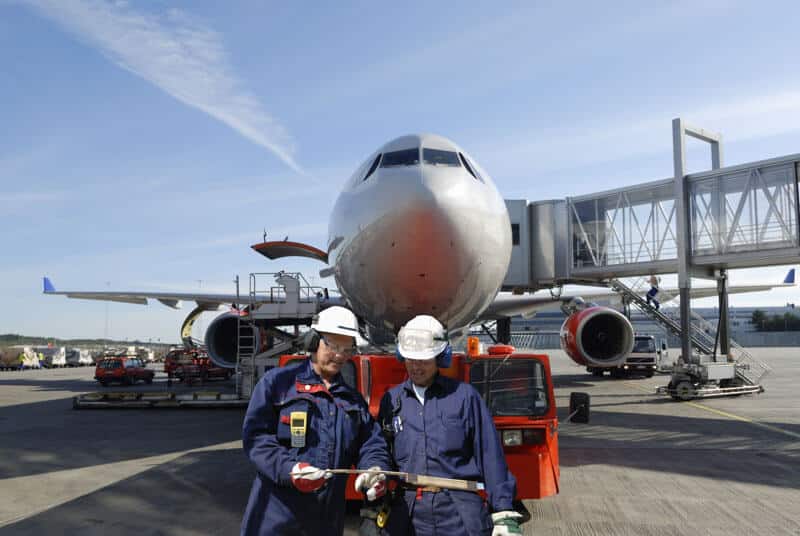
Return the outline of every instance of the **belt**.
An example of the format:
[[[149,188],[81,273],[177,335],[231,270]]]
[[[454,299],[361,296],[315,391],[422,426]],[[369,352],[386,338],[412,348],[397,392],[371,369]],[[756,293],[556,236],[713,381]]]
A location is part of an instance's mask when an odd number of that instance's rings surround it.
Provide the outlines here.
[[[437,493],[441,492],[445,489],[437,486],[415,486],[404,483],[400,485],[403,489],[416,491],[418,499],[421,498],[423,492],[433,493]]]

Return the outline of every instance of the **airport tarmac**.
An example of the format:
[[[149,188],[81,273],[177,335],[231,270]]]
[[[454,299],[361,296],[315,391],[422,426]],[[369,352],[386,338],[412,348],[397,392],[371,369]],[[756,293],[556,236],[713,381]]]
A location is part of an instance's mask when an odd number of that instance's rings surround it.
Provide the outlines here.
[[[624,380],[592,377],[570,362],[560,351],[551,351],[560,418],[565,419],[570,391],[586,391],[593,397],[590,424],[560,424],[561,487],[559,496],[526,502],[525,535],[715,535],[742,534],[800,534],[800,348],[756,348],[751,352],[773,368],[764,394],[680,403],[652,394],[668,377]],[[237,533],[254,473],[240,448],[241,409],[154,409],[72,410],[73,395],[102,389],[92,381],[93,368],[0,372],[0,529],[0,535],[77,534],[188,535]],[[347,534],[356,534],[357,514],[349,515]],[[166,380],[162,373],[148,389],[166,389]],[[231,383],[215,382],[198,389],[231,388]]]

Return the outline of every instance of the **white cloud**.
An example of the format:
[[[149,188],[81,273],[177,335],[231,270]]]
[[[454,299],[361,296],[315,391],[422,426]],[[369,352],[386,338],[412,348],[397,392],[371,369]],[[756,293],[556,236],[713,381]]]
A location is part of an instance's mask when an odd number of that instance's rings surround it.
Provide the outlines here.
[[[172,9],[161,15],[137,12],[125,1],[109,3],[95,0],[84,0],[69,2],[54,0],[29,0],[27,3],[84,41],[96,47],[114,63],[141,77],[182,102],[204,112],[227,125],[249,140],[271,151],[293,169],[303,173],[293,156],[294,150],[292,140],[282,125],[263,109],[257,97],[247,89],[231,70],[221,38],[216,32],[191,19],[181,11]]]

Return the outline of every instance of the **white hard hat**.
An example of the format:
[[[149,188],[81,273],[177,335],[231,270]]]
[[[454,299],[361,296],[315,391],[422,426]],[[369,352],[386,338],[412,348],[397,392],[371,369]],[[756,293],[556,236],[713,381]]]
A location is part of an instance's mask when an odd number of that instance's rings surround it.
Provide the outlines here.
[[[426,315],[419,315],[408,322],[399,330],[397,349],[402,358],[416,360],[427,360],[435,358],[447,348],[448,342],[444,327],[436,318]]]
[[[320,312],[310,327],[320,333],[336,334],[350,336],[358,340],[358,324],[355,315],[349,310],[340,306],[332,306]]]

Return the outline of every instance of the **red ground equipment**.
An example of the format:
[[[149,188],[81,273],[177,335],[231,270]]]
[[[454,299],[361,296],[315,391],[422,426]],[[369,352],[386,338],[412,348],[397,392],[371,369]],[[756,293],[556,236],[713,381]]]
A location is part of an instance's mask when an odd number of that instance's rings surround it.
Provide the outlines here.
[[[148,384],[153,383],[154,371],[147,369],[145,364],[141,359],[134,357],[106,357],[96,364],[95,378],[101,385],[106,386],[113,382],[118,382],[123,384],[132,385],[141,380]]]
[[[211,379],[227,379],[231,377],[233,370],[216,366],[203,351],[196,349],[177,349],[169,352],[164,360],[164,371],[168,376],[168,382],[171,383],[172,378],[189,383],[200,382]]]
[[[507,464],[517,480],[517,499],[535,499],[557,494],[559,485],[558,422],[549,358],[541,354],[516,354],[511,346],[489,347],[488,353],[475,355],[454,354],[451,367],[439,370],[442,374],[472,384],[482,396],[492,414],[503,443]],[[390,388],[406,379],[405,366],[392,355],[356,355],[351,358],[341,371],[346,382],[361,392],[368,404],[373,416],[377,416],[382,395]],[[291,366],[291,362],[304,360],[305,356],[285,355],[280,357],[280,366]],[[351,478],[347,488],[347,500],[360,500],[364,498],[354,492]]]

